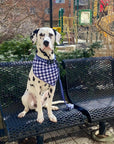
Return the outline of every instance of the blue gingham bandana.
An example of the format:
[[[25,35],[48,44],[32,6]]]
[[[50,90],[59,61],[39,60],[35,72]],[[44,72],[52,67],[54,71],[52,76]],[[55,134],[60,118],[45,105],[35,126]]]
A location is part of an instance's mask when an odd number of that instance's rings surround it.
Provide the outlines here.
[[[57,81],[59,72],[58,67],[56,63],[56,59],[52,60],[54,61],[48,61],[50,60],[43,59],[37,55],[36,55],[33,61],[33,72],[37,78],[38,77],[41,81],[42,80],[47,83],[53,86],[55,86]]]

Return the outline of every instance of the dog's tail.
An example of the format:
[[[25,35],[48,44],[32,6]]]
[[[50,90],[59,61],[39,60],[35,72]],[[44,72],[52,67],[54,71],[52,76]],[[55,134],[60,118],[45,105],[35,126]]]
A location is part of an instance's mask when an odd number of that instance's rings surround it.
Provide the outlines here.
[[[60,101],[54,101],[52,102],[53,106],[55,104],[65,103],[66,102],[62,101],[58,100]]]

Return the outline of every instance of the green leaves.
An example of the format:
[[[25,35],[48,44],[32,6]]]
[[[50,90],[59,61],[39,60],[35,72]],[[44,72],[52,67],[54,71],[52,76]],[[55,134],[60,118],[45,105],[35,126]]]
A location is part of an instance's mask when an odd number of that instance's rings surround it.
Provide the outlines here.
[[[70,52],[66,52],[62,53],[64,52],[59,52],[55,51],[57,60],[59,63],[60,64],[61,64],[62,60],[66,59],[70,59],[83,58],[85,57],[86,58],[94,56],[95,52],[95,50],[101,48],[102,46],[100,42],[96,42],[94,43],[87,48],[79,49],[74,50],[76,51]],[[65,72],[62,66],[60,65],[59,68],[60,66],[61,76],[62,78],[63,76],[64,78]]]
[[[0,61],[4,62],[9,61],[15,61],[24,60],[28,60],[32,59],[29,57],[31,57],[30,53],[33,48],[33,46],[31,40],[28,38],[20,38],[19,40],[17,39],[13,39],[8,41],[4,41],[1,45],[0,43]],[[32,52],[32,56],[33,58],[33,54]]]
[[[32,44],[31,40],[29,38],[25,38],[21,36],[19,36],[16,38],[8,41],[4,41],[4,42],[0,44],[0,60],[1,62],[16,61],[26,61],[33,60],[33,58],[35,54],[36,46]],[[61,63],[63,59],[72,59],[85,57],[89,57],[94,56],[95,53],[95,49],[97,49],[101,47],[102,47],[101,43],[97,42],[95,43],[94,43],[87,48],[79,49],[74,50],[76,51],[70,52],[66,52],[62,53],[58,52],[56,48],[55,48],[55,52],[56,56],[58,62]],[[56,47],[56,45],[54,46]]]

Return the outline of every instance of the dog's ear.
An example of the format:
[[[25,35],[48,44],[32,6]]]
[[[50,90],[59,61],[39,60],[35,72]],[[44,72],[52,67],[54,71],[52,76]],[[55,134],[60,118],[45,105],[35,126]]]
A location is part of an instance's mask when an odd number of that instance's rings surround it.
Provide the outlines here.
[[[35,29],[30,35],[30,39],[31,39],[33,44],[35,44],[37,39],[37,36],[39,29]]]
[[[58,45],[60,44],[61,34],[60,33],[53,29],[55,34],[55,39],[57,40],[55,40]]]

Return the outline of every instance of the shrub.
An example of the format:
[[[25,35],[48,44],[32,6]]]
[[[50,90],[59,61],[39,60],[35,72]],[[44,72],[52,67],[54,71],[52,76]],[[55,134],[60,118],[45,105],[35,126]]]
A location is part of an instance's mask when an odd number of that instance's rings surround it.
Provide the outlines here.
[[[35,54],[35,52],[36,46],[32,44],[31,40],[28,38],[24,38],[21,36],[19,36],[19,37],[8,41],[4,41],[1,45],[0,43],[0,61],[4,62],[13,61],[28,61],[33,60],[33,58]],[[101,44],[98,42],[96,42],[89,46],[89,48],[81,49],[79,49],[69,53],[65,52],[63,53],[57,52],[57,49],[55,48],[56,57],[58,62],[61,63],[63,59],[72,59],[76,58],[89,57],[94,56],[95,52],[95,49],[97,49],[101,47]]]
[[[33,55],[33,51],[31,56],[30,54],[31,51],[35,46],[32,45],[32,43],[29,38],[19,38],[21,39],[16,40],[18,39],[13,39],[8,41],[4,41],[4,42],[0,44],[0,61],[4,62],[11,61],[18,61],[23,60],[21,61],[27,60],[31,60],[34,54]]]
[[[55,53],[56,53],[56,57],[58,62],[59,62],[60,65],[59,68],[60,66],[61,76],[63,76],[65,75],[65,71],[63,69],[61,65],[62,60],[65,59],[71,59],[82,58],[86,58],[94,56],[95,52],[95,50],[101,48],[102,46],[100,42],[96,42],[94,43],[87,48],[83,49],[76,49],[75,51],[71,52],[63,52],[65,53],[61,52],[57,52],[57,49]]]
[[[21,37],[21,38],[9,40],[10,41],[5,41],[1,44],[0,45],[0,60],[1,62],[16,61],[28,61],[33,60],[35,53],[36,46],[32,44],[31,40],[29,38],[25,38]],[[59,52],[58,53],[56,47],[55,50],[56,58],[59,64],[60,72],[62,80],[62,81],[66,80],[64,79],[65,71],[62,66],[61,63],[63,59],[73,59],[78,58],[89,57],[94,56],[95,52],[95,49],[97,49],[101,47],[101,44],[97,42],[98,43],[93,43],[93,44],[88,47],[90,48],[80,49],[79,49],[69,53],[65,52],[63,53]]]

